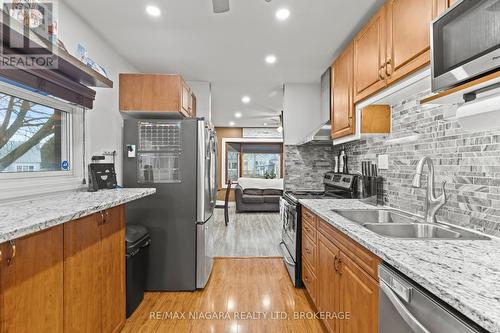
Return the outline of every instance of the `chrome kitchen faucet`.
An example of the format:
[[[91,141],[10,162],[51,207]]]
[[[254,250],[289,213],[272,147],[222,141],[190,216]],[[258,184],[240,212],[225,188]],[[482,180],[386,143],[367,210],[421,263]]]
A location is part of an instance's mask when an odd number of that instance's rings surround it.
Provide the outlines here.
[[[446,181],[443,182],[442,185],[443,194],[437,199],[435,193],[434,180],[434,165],[432,159],[428,157],[424,157],[418,162],[416,173],[413,179],[412,186],[415,188],[421,188],[421,178],[423,170],[424,165],[427,163],[429,170],[429,174],[427,178],[428,182],[427,187],[425,208],[425,212],[424,217],[426,222],[431,223],[437,223],[436,214],[439,209],[446,204],[447,200],[446,192],[445,187]]]

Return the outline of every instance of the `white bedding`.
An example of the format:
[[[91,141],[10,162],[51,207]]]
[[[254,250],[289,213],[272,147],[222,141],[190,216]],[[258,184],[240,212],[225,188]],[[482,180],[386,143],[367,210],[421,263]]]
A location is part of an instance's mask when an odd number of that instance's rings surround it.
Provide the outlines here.
[[[248,188],[249,189],[270,189],[283,190],[284,188],[284,184],[283,179],[270,179],[248,178],[240,178],[238,179],[238,183],[242,188],[243,190]]]

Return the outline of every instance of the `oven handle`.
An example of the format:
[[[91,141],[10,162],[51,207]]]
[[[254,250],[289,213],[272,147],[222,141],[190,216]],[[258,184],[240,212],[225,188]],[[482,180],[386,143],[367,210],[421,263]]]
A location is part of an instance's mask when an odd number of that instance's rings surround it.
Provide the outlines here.
[[[382,292],[386,295],[389,300],[393,305],[401,317],[411,328],[415,333],[430,333],[412,314],[404,305],[398,298],[396,294],[392,290],[384,281],[380,281],[380,288]]]
[[[286,253],[284,252],[289,253],[287,248],[286,247],[285,243],[282,240],[279,244],[279,249],[281,253],[283,256],[284,260],[287,264],[291,266],[295,266],[295,262],[294,264],[293,260],[290,261],[285,254]],[[285,246],[285,248],[283,251],[283,246]]]

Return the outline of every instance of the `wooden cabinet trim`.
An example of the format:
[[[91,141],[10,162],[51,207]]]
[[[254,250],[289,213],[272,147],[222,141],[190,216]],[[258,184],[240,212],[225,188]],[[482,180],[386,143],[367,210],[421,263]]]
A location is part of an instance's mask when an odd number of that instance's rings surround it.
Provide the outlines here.
[[[310,239],[307,235],[303,234],[302,237],[302,256],[307,262],[311,268],[312,272],[316,274],[317,264],[317,247],[315,242]]]
[[[302,219],[302,233],[303,235],[307,235],[311,240],[312,242],[316,244],[317,242],[317,230],[316,223],[312,223],[308,220],[304,219]]]
[[[308,292],[310,297],[314,304],[316,304],[317,300],[317,278],[315,274],[307,261],[304,261],[303,270],[302,275],[303,273],[303,281],[307,291]]]

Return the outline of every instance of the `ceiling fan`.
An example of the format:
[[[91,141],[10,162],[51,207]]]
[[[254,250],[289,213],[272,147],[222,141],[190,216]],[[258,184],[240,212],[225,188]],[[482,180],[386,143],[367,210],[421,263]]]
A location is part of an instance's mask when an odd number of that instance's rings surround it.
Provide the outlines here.
[[[213,5],[213,9],[214,13],[224,13],[230,11],[229,0],[212,0]],[[264,0],[267,2],[271,2],[271,0]]]

